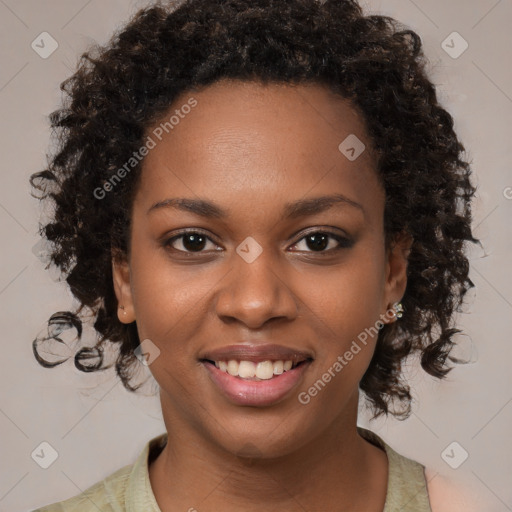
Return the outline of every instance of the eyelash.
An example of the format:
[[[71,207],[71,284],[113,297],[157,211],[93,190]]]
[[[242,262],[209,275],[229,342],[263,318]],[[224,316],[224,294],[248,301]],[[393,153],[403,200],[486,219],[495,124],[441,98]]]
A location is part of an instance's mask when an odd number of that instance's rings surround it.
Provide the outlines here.
[[[307,233],[292,245],[295,246],[310,235],[324,234],[338,242],[339,246],[327,250],[317,251],[304,251],[308,253],[323,255],[352,247],[353,243],[351,239],[330,231],[324,230],[315,230]],[[184,231],[163,241],[164,248],[171,249],[184,254],[193,255],[200,254],[208,251],[203,250],[199,251],[189,251],[173,248],[172,245],[176,240],[183,239],[186,235],[195,234],[204,236],[209,241],[215,244],[215,242],[204,232],[198,229]]]

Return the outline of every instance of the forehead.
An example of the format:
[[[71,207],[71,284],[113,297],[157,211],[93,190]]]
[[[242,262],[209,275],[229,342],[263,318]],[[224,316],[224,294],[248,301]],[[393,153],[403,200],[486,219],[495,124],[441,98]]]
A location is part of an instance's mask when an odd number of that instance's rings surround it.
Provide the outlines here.
[[[375,170],[375,161],[363,119],[349,101],[318,84],[294,85],[224,80],[196,91],[188,91],[177,98],[167,112],[146,133],[156,143],[144,160],[138,199],[147,203],[178,196],[220,197],[229,202],[256,200],[263,204],[307,196],[338,192],[358,200],[374,201],[382,195]]]

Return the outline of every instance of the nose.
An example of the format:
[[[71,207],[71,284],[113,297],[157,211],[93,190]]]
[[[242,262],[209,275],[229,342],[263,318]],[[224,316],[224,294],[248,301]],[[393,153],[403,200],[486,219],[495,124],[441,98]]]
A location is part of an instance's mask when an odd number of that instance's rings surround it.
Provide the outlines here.
[[[265,251],[255,260],[249,263],[235,253],[233,259],[231,270],[222,282],[223,286],[217,295],[216,306],[216,314],[225,321],[235,319],[241,322],[251,329],[257,329],[270,320],[278,318],[292,320],[298,316],[298,303],[290,286],[286,281],[286,273],[280,270],[270,254]]]

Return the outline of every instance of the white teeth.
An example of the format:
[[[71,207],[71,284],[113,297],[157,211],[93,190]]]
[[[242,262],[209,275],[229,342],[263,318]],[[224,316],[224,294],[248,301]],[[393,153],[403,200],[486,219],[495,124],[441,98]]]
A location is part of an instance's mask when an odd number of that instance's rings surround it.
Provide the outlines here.
[[[256,364],[250,361],[241,361],[239,365],[238,372],[238,376],[242,378],[251,378],[255,376],[256,372]]]
[[[239,365],[238,361],[234,360],[230,360],[227,364],[227,371],[230,375],[234,376],[238,376]]]
[[[260,379],[266,380],[272,378],[274,373],[273,370],[273,363],[270,361],[264,361],[258,363],[256,369],[256,376]]]
[[[226,361],[215,361],[214,363],[217,368],[233,376],[237,376],[244,379],[261,380],[267,380],[276,375],[281,375],[283,372],[288,371],[292,368],[293,364],[292,360],[282,361],[284,360],[272,361],[268,360],[257,363],[251,361],[241,360],[243,361],[232,360]]]
[[[279,375],[283,373],[284,371],[284,365],[283,361],[275,361],[273,364],[273,372],[275,375]]]

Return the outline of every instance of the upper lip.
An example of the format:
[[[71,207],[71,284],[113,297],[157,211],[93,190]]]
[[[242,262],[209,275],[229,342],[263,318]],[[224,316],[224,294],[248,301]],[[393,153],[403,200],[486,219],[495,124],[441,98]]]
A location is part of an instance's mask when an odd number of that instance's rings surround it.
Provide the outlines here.
[[[285,361],[290,360],[295,364],[313,358],[309,352],[303,351],[280,345],[274,344],[261,343],[259,344],[236,344],[223,347],[216,349],[205,351],[199,359],[204,360],[217,361],[242,360],[256,362],[268,360],[276,361],[281,360]]]

